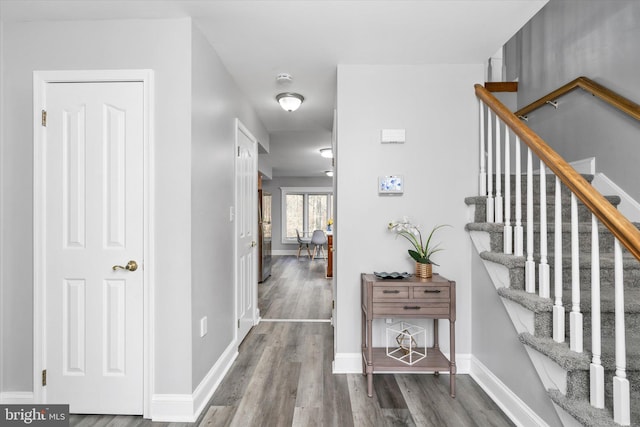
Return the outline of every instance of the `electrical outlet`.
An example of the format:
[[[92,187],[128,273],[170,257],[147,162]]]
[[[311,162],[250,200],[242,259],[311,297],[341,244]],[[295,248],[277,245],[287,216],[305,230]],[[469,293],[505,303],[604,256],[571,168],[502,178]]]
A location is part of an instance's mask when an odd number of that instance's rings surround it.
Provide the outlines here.
[[[205,316],[201,319],[200,324],[200,337],[204,337],[207,333],[207,327],[208,329],[207,322],[207,317]]]
[[[386,324],[392,324],[393,322],[393,318],[386,318],[385,321],[386,319]]]

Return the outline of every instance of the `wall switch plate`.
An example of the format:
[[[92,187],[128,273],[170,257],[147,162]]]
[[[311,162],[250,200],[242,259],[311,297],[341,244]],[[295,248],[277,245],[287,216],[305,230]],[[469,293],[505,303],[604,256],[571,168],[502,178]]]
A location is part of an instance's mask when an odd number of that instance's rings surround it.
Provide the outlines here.
[[[405,129],[381,129],[381,143],[392,144],[401,144],[405,142]]]
[[[393,322],[393,318],[387,318],[385,319],[386,323],[387,324],[392,324]]]
[[[207,333],[208,326],[207,323],[207,317],[205,316],[201,318],[200,325],[200,337],[204,337]]]
[[[232,205],[229,209],[229,221],[232,222],[234,221],[234,208]]]

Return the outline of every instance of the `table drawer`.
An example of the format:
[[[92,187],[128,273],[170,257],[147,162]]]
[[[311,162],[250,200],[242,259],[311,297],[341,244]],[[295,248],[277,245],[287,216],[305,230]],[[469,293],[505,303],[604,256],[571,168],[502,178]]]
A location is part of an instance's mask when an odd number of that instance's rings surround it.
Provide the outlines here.
[[[398,299],[409,299],[409,286],[375,286],[373,289],[373,301],[397,300]]]
[[[450,298],[450,288],[447,286],[413,286],[411,289],[411,298],[416,300],[440,301],[444,300],[448,301]]]
[[[415,315],[416,317],[423,316],[441,316],[445,317],[449,315],[450,306],[448,302],[421,302],[411,301],[413,302],[397,303],[373,303],[373,316],[387,316],[392,317],[401,315],[404,316],[408,316]]]

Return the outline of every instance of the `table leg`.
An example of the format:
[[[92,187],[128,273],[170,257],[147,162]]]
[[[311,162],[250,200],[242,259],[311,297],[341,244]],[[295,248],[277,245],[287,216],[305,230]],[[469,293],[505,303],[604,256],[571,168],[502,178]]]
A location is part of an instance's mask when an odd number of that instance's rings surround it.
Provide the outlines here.
[[[450,393],[451,397],[455,398],[455,378],[457,369],[455,359],[455,321],[450,321]]]

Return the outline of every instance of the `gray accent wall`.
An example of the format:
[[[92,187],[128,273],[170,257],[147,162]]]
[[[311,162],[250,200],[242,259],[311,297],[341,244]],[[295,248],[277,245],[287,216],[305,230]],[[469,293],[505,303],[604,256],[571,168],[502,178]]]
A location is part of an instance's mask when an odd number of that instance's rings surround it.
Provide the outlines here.
[[[640,81],[638,72],[640,65],[638,42],[640,38],[640,3],[636,0],[551,0],[507,45],[507,64],[509,77],[519,77],[518,106],[522,107],[579,76],[585,76],[640,104]],[[602,172],[636,200],[640,200],[640,167],[640,122],[630,118],[584,91],[579,90],[559,99],[559,109],[546,106],[529,115],[528,125],[537,132],[557,151],[569,161],[596,157],[596,171]]]

